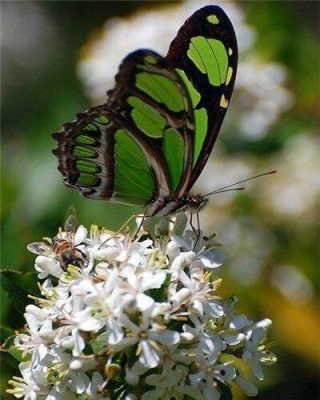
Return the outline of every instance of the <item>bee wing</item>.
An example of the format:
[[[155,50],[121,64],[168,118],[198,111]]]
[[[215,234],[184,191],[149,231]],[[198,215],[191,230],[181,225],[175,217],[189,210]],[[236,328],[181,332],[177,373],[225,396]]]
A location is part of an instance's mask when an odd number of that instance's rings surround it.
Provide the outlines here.
[[[27,249],[31,252],[38,255],[42,255],[50,253],[50,246],[43,242],[34,242],[27,245]]]
[[[67,217],[64,227],[64,229],[66,232],[70,232],[74,233],[76,230],[77,224],[76,217],[72,214]]]

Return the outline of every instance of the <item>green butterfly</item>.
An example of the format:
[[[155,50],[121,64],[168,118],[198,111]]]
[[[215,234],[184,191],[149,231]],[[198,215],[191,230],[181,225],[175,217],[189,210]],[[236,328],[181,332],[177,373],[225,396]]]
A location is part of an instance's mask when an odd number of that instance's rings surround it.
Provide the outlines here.
[[[187,205],[198,207],[204,200],[203,196],[191,196],[189,192],[204,167],[217,137],[231,98],[237,67],[237,42],[232,24],[222,9],[217,6],[206,6],[193,14],[184,24],[171,44],[167,55],[163,57],[150,50],[138,50],[128,55],[121,64],[117,75],[115,88],[109,92],[105,103],[77,115],[76,120],[63,126],[62,131],[52,134],[58,145],[53,151],[59,161],[58,168],[64,178],[64,184],[80,191],[85,197],[135,205],[145,206],[147,215],[167,215]]]

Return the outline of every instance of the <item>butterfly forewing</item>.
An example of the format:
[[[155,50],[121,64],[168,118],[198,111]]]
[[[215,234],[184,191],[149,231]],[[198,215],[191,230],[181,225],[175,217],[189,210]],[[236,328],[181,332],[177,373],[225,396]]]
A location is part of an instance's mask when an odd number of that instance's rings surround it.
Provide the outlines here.
[[[193,153],[193,163],[192,175],[188,182],[187,190],[189,191],[203,169],[217,137],[226,112],[229,105],[236,76],[238,52],[236,38],[233,27],[228,17],[219,6],[207,6],[194,13],[180,29],[176,37],[172,42],[165,61],[178,72],[183,80],[189,93],[194,111],[195,127],[195,135]]]

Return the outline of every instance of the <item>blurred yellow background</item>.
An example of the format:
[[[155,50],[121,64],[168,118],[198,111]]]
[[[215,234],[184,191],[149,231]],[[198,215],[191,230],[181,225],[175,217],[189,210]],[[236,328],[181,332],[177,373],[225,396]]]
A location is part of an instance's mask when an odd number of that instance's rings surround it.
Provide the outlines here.
[[[319,254],[318,250],[320,169],[319,160],[319,2],[286,2],[280,1],[230,2],[218,1],[233,22],[239,41],[240,61],[235,93],[212,156],[194,189],[194,193],[205,193],[223,185],[266,171],[276,169],[278,174],[249,182],[243,192],[222,194],[212,197],[206,209],[202,211],[201,226],[207,233],[216,232],[218,241],[223,244],[227,259],[222,269],[223,283],[220,295],[234,294],[241,298],[240,309],[254,320],[268,317],[274,322],[270,335],[278,361],[277,365],[265,369],[267,379],[260,385],[259,400],[316,400],[319,394],[317,379],[319,358]],[[26,251],[26,245],[45,236],[54,236],[62,224],[71,204],[76,208],[79,222],[86,225],[94,223],[113,229],[118,228],[136,210],[131,207],[89,200],[64,187],[57,167],[57,161],[50,151],[55,145],[49,133],[59,130],[64,123],[72,120],[77,112],[103,101],[107,89],[112,87],[113,79],[120,61],[129,52],[141,47],[148,47],[164,54],[178,29],[191,13],[210,1],[185,2],[94,1],[88,2],[43,1],[2,2],[2,133],[3,137],[1,226],[2,230],[2,268],[29,271],[33,269],[34,256]],[[13,309],[14,292],[9,298],[3,291],[1,298],[2,320],[2,342],[8,333],[7,327],[20,329],[24,321]],[[18,374],[15,360],[7,355],[3,357],[1,379],[1,394],[6,400],[5,389],[8,378]],[[240,400],[244,394],[236,393],[234,398]]]

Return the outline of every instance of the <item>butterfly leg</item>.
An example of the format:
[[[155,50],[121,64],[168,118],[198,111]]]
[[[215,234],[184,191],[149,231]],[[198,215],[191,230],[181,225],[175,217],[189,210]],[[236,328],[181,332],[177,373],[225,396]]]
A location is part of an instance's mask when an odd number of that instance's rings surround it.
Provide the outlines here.
[[[149,217],[150,216],[146,216],[145,213],[142,217],[141,221],[133,237],[133,241],[134,240],[138,237],[138,235],[143,226],[145,219]],[[138,215],[136,215],[136,218],[140,216]]]
[[[190,217],[189,222],[191,228],[193,232],[196,236],[193,246],[193,250],[195,249],[199,239],[200,234],[199,225],[199,214],[197,209],[197,229],[195,226],[193,222],[193,215],[192,208],[193,207],[189,206]]]
[[[132,220],[141,216],[141,214],[135,214],[133,215],[125,221],[125,222],[111,237],[107,239],[103,242],[101,244],[99,247],[100,250],[107,242],[115,237],[124,230],[127,226]],[[139,226],[137,231],[134,235],[133,239],[135,239],[141,228],[146,217],[147,216],[143,215],[142,220],[142,221]]]

